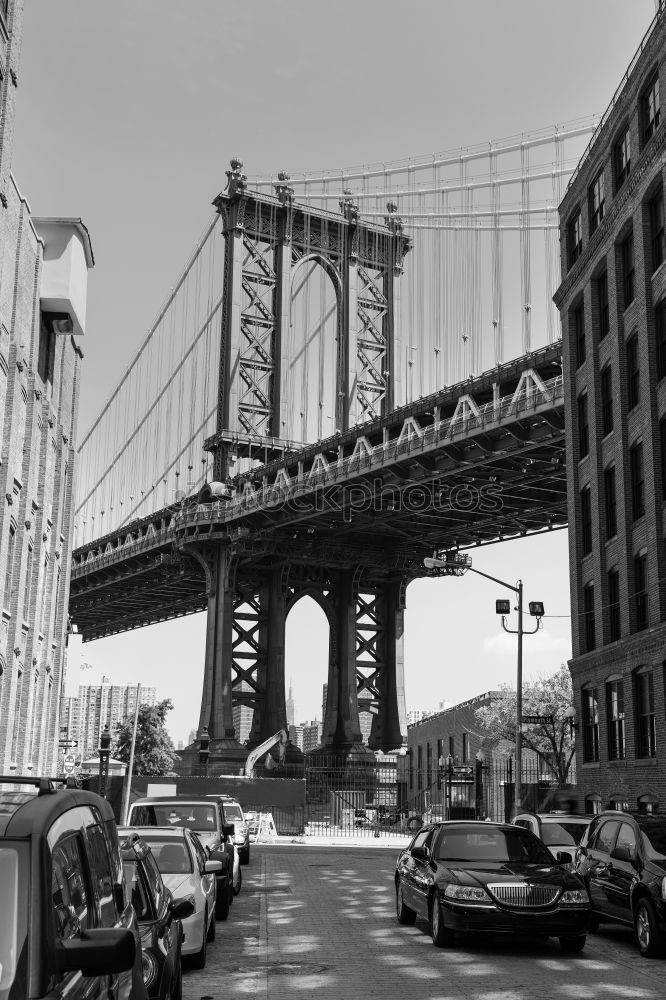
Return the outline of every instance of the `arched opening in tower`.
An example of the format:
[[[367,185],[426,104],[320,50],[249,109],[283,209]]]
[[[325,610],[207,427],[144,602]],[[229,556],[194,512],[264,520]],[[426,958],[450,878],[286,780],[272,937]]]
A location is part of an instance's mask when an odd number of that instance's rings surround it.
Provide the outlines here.
[[[289,723],[292,708],[294,729],[291,733],[292,742],[306,752],[321,744],[328,675],[329,645],[329,622],[321,606],[310,595],[303,595],[288,612],[285,634],[285,680],[287,691],[287,711]]]
[[[339,290],[322,259],[315,256],[305,256],[296,266],[292,274],[290,321],[281,379],[282,417],[281,437],[310,444],[332,434],[336,431],[336,413],[337,393]]]

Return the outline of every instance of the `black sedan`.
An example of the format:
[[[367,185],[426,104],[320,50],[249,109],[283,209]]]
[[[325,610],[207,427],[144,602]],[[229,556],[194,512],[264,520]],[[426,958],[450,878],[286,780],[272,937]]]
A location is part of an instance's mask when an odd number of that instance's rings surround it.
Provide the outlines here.
[[[143,980],[150,1000],[182,1000],[182,971],[181,948],[183,936],[181,920],[189,916],[195,910],[192,901],[187,898],[175,900],[164,884],[149,845],[136,834],[132,834],[120,844],[126,887],[136,914],[141,939]]]
[[[440,947],[453,944],[455,932],[481,932],[495,934],[508,934],[540,940],[556,936],[565,952],[580,952],[585,944],[590,911],[588,895],[582,881],[562,866],[572,860],[570,854],[560,854],[558,862],[535,835],[517,826],[470,821],[452,821],[426,825],[418,832],[410,844],[398,857],[395,876],[397,919],[400,924],[413,924],[419,915],[430,921],[433,943]]]

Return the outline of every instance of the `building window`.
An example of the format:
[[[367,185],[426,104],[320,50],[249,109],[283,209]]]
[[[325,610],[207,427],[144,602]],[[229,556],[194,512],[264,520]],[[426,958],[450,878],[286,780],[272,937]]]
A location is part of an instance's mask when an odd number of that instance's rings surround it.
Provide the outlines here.
[[[617,508],[615,466],[610,466],[604,470],[604,490],[606,533],[606,540],[614,537],[617,533]]]
[[[608,756],[610,760],[618,760],[625,759],[625,737],[623,683],[622,679],[613,679],[606,684],[606,709],[608,734]]]
[[[420,744],[417,748],[417,789],[421,790],[423,786],[423,749]]]
[[[580,208],[571,219],[568,225],[568,229],[569,269],[574,263],[581,256],[583,248],[582,231],[582,217]]]
[[[582,556],[588,555],[592,550],[592,525],[591,502],[591,490],[589,485],[580,492],[581,506],[581,534]]]
[[[596,643],[595,617],[594,604],[594,586],[591,582],[584,586],[583,591],[584,629],[585,651],[589,652],[595,649]]]
[[[573,335],[576,363],[577,369],[586,361],[586,345],[585,334],[584,307],[582,303],[572,311],[571,322],[573,330]]]
[[[635,675],[636,734],[637,739],[636,752],[638,758],[650,758],[656,756],[656,740],[653,674],[652,670],[640,669]]]
[[[647,579],[647,553],[641,553],[634,558],[633,563],[634,589],[634,599],[635,631],[641,631],[648,627],[648,602]]]
[[[443,739],[439,738],[437,740],[437,788],[442,789],[442,770],[441,770],[443,762]]]
[[[601,392],[602,414],[602,435],[604,437],[613,431],[613,401],[612,378],[612,371],[610,365],[606,365],[601,373]]]
[[[628,128],[615,146],[614,152],[616,179],[616,190],[619,190],[627,179],[631,171],[631,161],[630,132]]]
[[[660,437],[661,477],[662,495],[662,499],[666,499],[666,418],[662,418],[659,425]]]
[[[26,619],[28,617],[30,608],[31,586],[33,559],[33,546],[29,544],[27,554],[25,574],[25,583],[23,605],[23,618]]]
[[[469,735],[467,732],[463,732],[462,737],[462,762],[467,763],[469,759]]]
[[[660,380],[666,377],[666,298],[656,305],[654,315],[657,364],[657,379]]]
[[[651,238],[652,258],[652,271],[655,272],[663,262],[665,258],[664,204],[663,195],[663,189],[660,189],[656,196],[649,203],[650,234]]]
[[[610,317],[608,293],[608,275],[605,269],[596,280],[596,286],[598,313],[599,335],[599,340],[602,340],[610,331]]]
[[[660,113],[659,80],[658,73],[655,73],[644,92],[642,102],[643,126],[643,142],[647,143],[658,127],[660,123]]]
[[[7,552],[4,593],[4,599],[5,605],[9,610],[10,606],[12,591],[12,583],[14,563],[16,535],[16,527],[14,523],[10,523],[9,530],[9,536]]]
[[[583,716],[583,758],[585,762],[599,761],[599,731],[598,708],[598,692],[596,688],[586,688],[581,691]]]
[[[587,393],[585,392],[580,394],[577,401],[578,417],[578,430],[579,460],[587,455],[589,451],[589,434]]]
[[[448,742],[449,744],[449,752],[448,750],[449,756],[453,757],[455,756],[454,743],[454,736],[449,736]]]
[[[608,595],[608,607],[609,641],[613,642],[621,639],[621,619],[620,604],[619,573],[617,568],[613,568],[607,573]]]
[[[590,187],[588,192],[589,200],[589,209],[590,235],[596,230],[604,217],[605,204],[604,189],[604,174],[603,169],[597,176]]]
[[[635,273],[634,252],[633,229],[621,245],[622,280],[623,282],[623,304],[625,310],[633,300],[635,295]]]
[[[432,764],[432,746],[429,742],[426,747],[426,787],[430,789],[433,783]]]
[[[637,333],[633,333],[629,338],[626,343],[627,377],[627,395],[628,409],[631,410],[638,404],[640,396],[640,371],[639,362],[638,339]]]
[[[643,443],[639,441],[630,448],[630,471],[631,483],[632,517],[633,521],[637,520],[645,514],[645,491],[643,457]]]

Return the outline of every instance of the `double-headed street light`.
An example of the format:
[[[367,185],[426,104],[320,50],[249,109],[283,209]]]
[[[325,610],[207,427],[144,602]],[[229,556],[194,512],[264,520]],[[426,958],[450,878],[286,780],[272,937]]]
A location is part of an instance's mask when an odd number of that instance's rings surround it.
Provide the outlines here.
[[[204,727],[199,736],[199,772],[201,777],[208,777],[208,762],[210,754],[210,737],[207,727]]]
[[[442,570],[442,575],[452,575],[461,576],[469,570],[498,584],[514,592],[518,598],[518,630],[508,629],[505,618],[511,611],[511,600],[496,600],[496,613],[502,616],[502,625],[505,631],[518,636],[516,707],[516,761],[515,808],[518,812],[522,807],[521,785],[522,771],[522,645],[524,634],[534,634],[541,626],[541,620],[544,614],[543,602],[529,602],[529,614],[537,619],[536,628],[525,631],[523,627],[523,582],[519,579],[515,585],[473,568],[470,555],[455,551],[450,552],[435,552],[433,556],[424,558],[424,565],[430,569]]]
[[[108,778],[110,752],[111,736],[108,724],[100,736],[98,754],[99,752],[99,795],[105,798]]]

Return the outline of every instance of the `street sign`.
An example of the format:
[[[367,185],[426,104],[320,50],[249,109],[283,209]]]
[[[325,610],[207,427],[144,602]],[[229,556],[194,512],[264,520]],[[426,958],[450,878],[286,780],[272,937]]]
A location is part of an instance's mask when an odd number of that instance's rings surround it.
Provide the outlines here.
[[[74,754],[69,753],[64,755],[63,762],[63,769],[66,774],[72,773],[75,767],[76,761]]]
[[[59,740],[59,746],[61,749],[72,748],[76,748],[78,745],[78,740]]]
[[[523,715],[521,718],[522,723],[526,725],[552,725],[554,720],[553,715]]]

